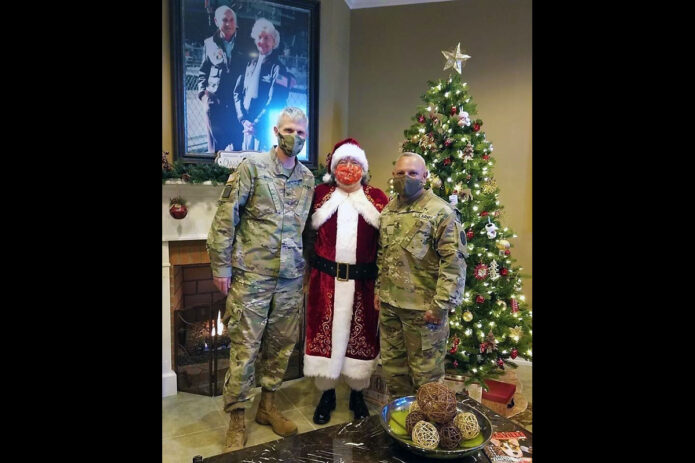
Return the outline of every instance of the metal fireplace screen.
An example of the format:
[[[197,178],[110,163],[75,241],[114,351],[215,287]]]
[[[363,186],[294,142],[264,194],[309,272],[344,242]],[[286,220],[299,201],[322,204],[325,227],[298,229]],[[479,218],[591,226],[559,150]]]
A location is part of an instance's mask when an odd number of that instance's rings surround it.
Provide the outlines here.
[[[175,311],[175,361],[178,387],[178,391],[211,396],[217,396],[222,394],[225,376],[229,363],[230,339],[227,334],[227,327],[221,322],[225,309],[225,298],[210,304],[205,304],[186,307]],[[296,379],[303,376],[302,353],[303,330],[291,356],[284,380]],[[255,366],[256,386],[260,385],[259,381],[261,374],[258,359]],[[303,318],[299,326],[303,326]]]

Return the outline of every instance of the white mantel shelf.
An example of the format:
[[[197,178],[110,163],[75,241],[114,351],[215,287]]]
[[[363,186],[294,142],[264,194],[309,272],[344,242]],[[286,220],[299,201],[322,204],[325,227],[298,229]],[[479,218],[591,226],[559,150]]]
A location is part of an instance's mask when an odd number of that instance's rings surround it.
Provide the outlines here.
[[[207,235],[217,208],[217,201],[221,194],[225,184],[212,185],[208,184],[196,184],[173,182],[167,181],[162,187],[162,241],[203,240],[207,239]],[[182,219],[174,219],[169,213],[170,199],[176,196],[182,196],[186,201],[188,212],[187,216]]]

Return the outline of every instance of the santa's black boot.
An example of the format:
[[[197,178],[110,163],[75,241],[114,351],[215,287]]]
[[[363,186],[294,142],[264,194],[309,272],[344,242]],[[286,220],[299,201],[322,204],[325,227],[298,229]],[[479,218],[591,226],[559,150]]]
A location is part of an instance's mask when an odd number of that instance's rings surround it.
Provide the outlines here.
[[[355,420],[370,416],[368,409],[364,401],[362,391],[357,391],[351,390],[349,405],[349,409],[353,411]]]
[[[319,424],[323,424],[327,423],[330,419],[332,409],[335,410],[336,406],[336,402],[335,389],[330,389],[325,391],[324,391],[318,404],[315,410],[313,418],[314,423]]]

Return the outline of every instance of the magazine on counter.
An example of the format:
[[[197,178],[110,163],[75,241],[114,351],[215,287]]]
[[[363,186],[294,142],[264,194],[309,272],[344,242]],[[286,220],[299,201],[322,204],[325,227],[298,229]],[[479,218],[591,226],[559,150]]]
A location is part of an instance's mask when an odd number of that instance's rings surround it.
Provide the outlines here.
[[[520,431],[514,431],[512,432],[496,432],[492,433],[491,439],[484,448],[484,452],[493,463],[532,463],[532,447],[528,444],[526,435]]]

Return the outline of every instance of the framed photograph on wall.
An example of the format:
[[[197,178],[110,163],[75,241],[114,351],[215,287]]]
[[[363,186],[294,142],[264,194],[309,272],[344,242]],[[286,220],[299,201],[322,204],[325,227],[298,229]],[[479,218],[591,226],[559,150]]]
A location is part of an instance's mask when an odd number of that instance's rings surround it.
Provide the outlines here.
[[[313,0],[172,0],[172,62],[174,118],[174,157],[185,162],[212,162],[218,152],[255,151],[265,152],[277,143],[273,128],[282,109],[287,106],[300,107],[309,119],[307,142],[297,158],[309,167],[316,167],[318,139],[318,79],[319,1]]]

